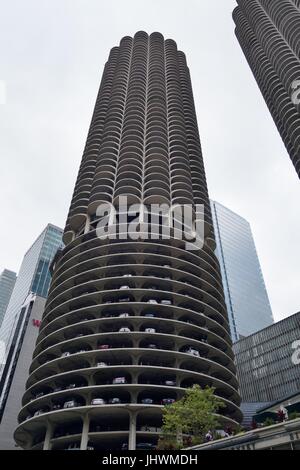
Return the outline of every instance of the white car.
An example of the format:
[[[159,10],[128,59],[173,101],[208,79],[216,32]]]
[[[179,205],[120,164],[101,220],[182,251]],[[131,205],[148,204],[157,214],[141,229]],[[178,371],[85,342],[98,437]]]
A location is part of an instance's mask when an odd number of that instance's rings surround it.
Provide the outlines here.
[[[144,331],[148,333],[156,333],[156,329],[152,328],[145,328],[145,330]]]
[[[200,357],[200,355],[199,351],[193,348],[187,348],[184,352],[191,355],[198,357]]]
[[[61,357],[67,357],[71,355],[71,353],[69,352],[65,352],[61,354]]]
[[[71,401],[66,401],[63,406],[64,409],[77,407],[78,405],[78,403],[74,400],[69,400]]]
[[[97,367],[101,368],[102,367],[107,367],[107,363],[103,362],[98,362],[97,365]]]
[[[125,333],[126,332],[127,333],[132,331],[127,327],[121,327],[119,330],[119,332],[124,332]]]
[[[120,318],[124,318],[129,317],[129,313],[122,313],[117,316]]]
[[[126,384],[126,378],[124,377],[117,377],[113,379],[112,383],[115,384]]]
[[[107,403],[106,400],[105,400],[101,398],[96,398],[92,400],[91,403],[93,405],[105,405]]]
[[[126,290],[131,288],[127,285],[122,285],[122,287],[121,285],[119,289],[122,290]]]
[[[147,303],[152,304],[158,304],[157,300],[153,299],[150,299],[150,301],[149,299]]]

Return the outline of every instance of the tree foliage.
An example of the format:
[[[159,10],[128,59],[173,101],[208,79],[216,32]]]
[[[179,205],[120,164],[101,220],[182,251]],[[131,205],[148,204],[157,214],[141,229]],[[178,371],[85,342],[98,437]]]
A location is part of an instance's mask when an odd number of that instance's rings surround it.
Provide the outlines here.
[[[165,406],[163,410],[163,424],[162,431],[163,433],[161,441],[166,442],[174,442],[182,446],[188,438],[187,436],[192,436],[195,441],[204,442],[205,436],[209,430],[214,431],[219,425],[218,416],[215,415],[220,409],[225,407],[224,402],[214,394],[215,389],[210,387],[202,389],[199,385],[195,385],[191,388],[186,390],[185,396],[171,405]]]

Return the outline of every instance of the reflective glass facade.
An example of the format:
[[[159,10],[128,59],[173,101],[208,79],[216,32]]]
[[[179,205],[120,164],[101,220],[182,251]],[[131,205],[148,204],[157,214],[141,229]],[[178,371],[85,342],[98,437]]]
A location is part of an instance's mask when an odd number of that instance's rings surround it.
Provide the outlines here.
[[[246,220],[222,205],[214,201],[211,201],[212,214],[215,232],[217,247],[217,255],[219,259],[230,325],[231,333],[234,342],[253,333],[260,330],[273,323],[273,316],[252,234],[250,225]]]
[[[16,273],[6,269],[4,269],[0,276],[0,328],[9,302],[12,293],[16,280]]]
[[[300,341],[300,313],[297,313],[248,337],[241,340],[234,344],[238,377],[240,385],[240,391],[243,402],[270,402],[282,399],[287,396],[300,391],[300,364],[293,360],[293,356],[297,350],[293,344],[296,341]]]
[[[46,298],[48,293],[50,278],[49,266],[58,248],[62,246],[62,230],[49,223],[24,256],[17,280],[0,330],[0,340],[4,342],[6,346],[6,352],[8,352],[11,339],[20,313],[21,307],[30,292],[36,293],[38,295]]]

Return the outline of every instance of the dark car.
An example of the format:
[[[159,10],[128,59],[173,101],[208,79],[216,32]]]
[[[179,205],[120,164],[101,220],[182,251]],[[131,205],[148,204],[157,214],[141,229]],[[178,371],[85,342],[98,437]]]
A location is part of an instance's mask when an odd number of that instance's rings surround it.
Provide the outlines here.
[[[171,398],[165,398],[161,400],[161,404],[163,405],[167,405],[172,404],[175,402],[175,399]]]
[[[121,403],[121,399],[120,399],[116,397],[114,398],[109,399],[109,402],[107,403],[112,404],[119,404]]]
[[[119,298],[118,302],[121,303],[125,302],[129,302],[132,300],[128,297],[121,297],[123,298]]]
[[[153,404],[154,402],[154,400],[150,398],[145,398],[141,400],[141,403],[144,404]]]
[[[136,446],[136,450],[154,450],[156,448],[154,444],[152,443],[146,442],[142,442],[144,443],[137,443]]]

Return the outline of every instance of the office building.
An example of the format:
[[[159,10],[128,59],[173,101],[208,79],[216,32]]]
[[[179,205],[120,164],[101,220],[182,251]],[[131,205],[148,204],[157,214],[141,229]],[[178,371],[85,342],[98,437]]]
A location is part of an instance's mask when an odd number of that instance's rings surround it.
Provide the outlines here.
[[[194,384],[214,386],[216,394],[222,398],[226,406],[220,413],[221,424],[235,426],[241,419],[238,390],[227,314],[218,261],[214,254],[215,244],[207,189],[189,72],[184,54],[178,51],[174,40],[165,40],[160,33],[147,34],[139,31],[134,37],[123,37],[119,46],[112,49],[105,67],[63,237],[66,247],[55,260],[52,281],[19,417],[20,424],[15,433],[16,444],[26,449],[152,449],[160,433],[163,406],[183,396],[186,389]],[[203,233],[202,244],[192,225],[190,233],[196,239],[179,238],[174,228],[179,216],[158,210],[157,205],[189,205],[192,209],[192,221],[202,221]],[[99,229],[108,216],[109,236]],[[149,227],[146,223],[150,214],[156,221]],[[137,220],[136,227],[141,229],[138,237],[131,224]],[[164,229],[171,226],[170,235],[166,238]],[[136,207],[126,207],[125,198]]]
[[[17,323],[21,308],[29,293],[32,292],[41,297],[47,298],[51,277],[49,270],[50,264],[58,248],[62,247],[62,229],[61,229],[49,223],[26,253],[23,259],[15,286],[10,299],[5,316],[0,329],[0,339],[6,346],[6,353],[8,353],[10,341],[13,335],[15,326]],[[0,377],[2,373],[3,364],[0,368]]]
[[[217,249],[217,254],[220,264],[226,302],[232,338],[233,342],[250,335],[272,324],[273,320],[272,312],[261,269],[250,225],[247,220],[215,201],[211,201],[212,218],[214,227]]]
[[[16,273],[12,271],[5,269],[4,269],[0,276],[0,328],[9,302],[12,293],[16,280]]]
[[[24,393],[26,381],[34,347],[38,334],[40,324],[45,305],[46,299],[35,294],[30,293],[21,307],[18,323],[15,329],[10,348],[11,357],[8,358],[0,384],[1,395],[0,418],[0,450],[17,450],[18,448],[14,440],[14,432],[18,424],[18,414],[19,410],[22,405],[22,397]]]
[[[63,230],[49,223],[41,234],[26,253],[24,257],[10,302],[0,332],[6,343],[6,355],[1,368],[0,389],[0,449],[15,449],[13,434],[17,424],[18,411],[21,406],[23,395],[37,335],[48,292],[51,277],[50,270],[50,265],[57,251],[63,247],[62,240]]]
[[[238,6],[234,11],[233,16],[236,26],[236,34],[243,51],[284,142],[297,173],[300,177],[300,34],[299,30],[300,16],[300,0],[237,0]]]
[[[284,398],[300,391],[300,313],[296,313],[248,337],[241,340],[234,344],[234,349],[241,397],[243,402],[261,402],[270,403]]]

